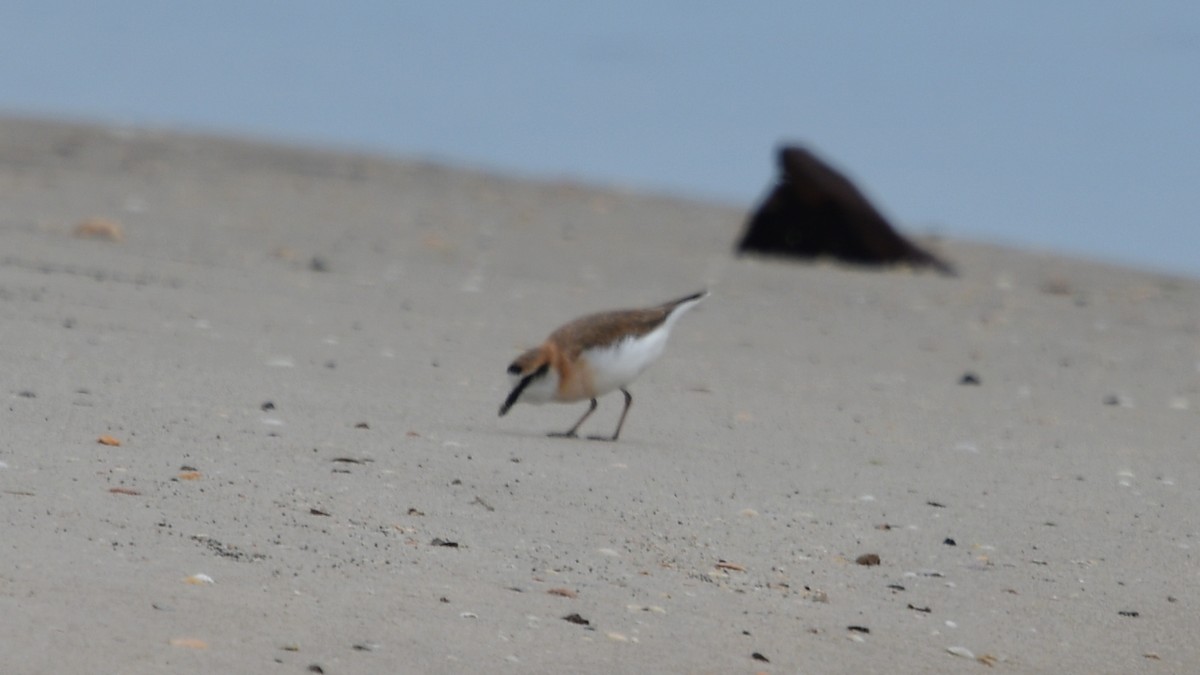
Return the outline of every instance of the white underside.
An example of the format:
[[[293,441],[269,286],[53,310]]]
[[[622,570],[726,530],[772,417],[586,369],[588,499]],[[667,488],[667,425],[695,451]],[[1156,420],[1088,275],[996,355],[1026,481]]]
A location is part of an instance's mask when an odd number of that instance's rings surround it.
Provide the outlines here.
[[[597,396],[601,396],[631,383],[650,365],[661,356],[665,348],[669,334],[669,326],[665,323],[654,331],[637,338],[627,338],[604,348],[585,350],[582,355],[592,370],[593,384]]]

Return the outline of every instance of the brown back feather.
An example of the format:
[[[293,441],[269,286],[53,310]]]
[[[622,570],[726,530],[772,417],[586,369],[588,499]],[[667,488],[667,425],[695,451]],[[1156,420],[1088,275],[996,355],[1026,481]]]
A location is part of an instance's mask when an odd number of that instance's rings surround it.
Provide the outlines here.
[[[641,336],[651,332],[663,323],[671,312],[679,305],[702,296],[703,292],[664,303],[656,307],[630,310],[618,310],[596,313],[573,320],[554,331],[547,339],[560,345],[568,345],[566,357],[573,360],[585,349],[608,346],[627,336]]]

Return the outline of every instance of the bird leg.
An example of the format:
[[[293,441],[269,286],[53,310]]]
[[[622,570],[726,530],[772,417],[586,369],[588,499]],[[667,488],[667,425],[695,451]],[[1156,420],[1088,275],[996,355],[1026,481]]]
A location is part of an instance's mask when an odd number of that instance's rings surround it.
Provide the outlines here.
[[[626,389],[622,388],[619,390],[624,394],[625,400],[625,404],[616,429],[611,437],[591,435],[587,437],[591,440],[616,441],[623,426],[627,414],[632,402],[632,395]]]
[[[577,431],[583,423],[594,411],[598,405],[597,400],[594,398],[590,400],[590,405],[588,409],[579,419],[572,428],[565,432],[551,432],[547,435],[551,437],[573,438],[577,437]]]

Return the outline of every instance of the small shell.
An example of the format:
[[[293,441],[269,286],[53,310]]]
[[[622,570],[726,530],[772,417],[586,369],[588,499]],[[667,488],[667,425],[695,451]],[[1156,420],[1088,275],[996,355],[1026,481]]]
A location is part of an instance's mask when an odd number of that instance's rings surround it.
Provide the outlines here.
[[[77,224],[73,231],[74,236],[82,238],[89,238],[104,239],[115,242],[120,242],[124,239],[123,228],[119,222],[104,217],[91,217]]]
[[[965,658],[972,659],[976,658],[972,651],[964,647],[958,646],[951,646],[946,649],[947,652],[953,655]]]
[[[194,638],[173,638],[168,642],[171,646],[176,647],[194,649],[207,649],[208,645],[205,641]]]

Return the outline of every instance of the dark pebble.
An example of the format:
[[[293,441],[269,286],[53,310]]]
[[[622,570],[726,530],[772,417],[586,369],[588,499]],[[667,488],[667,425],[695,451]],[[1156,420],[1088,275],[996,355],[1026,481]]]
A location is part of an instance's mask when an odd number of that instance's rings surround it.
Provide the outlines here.
[[[865,566],[878,566],[881,562],[880,556],[874,553],[867,553],[859,556],[856,560],[857,564]]]
[[[573,613],[563,617],[564,620],[578,625],[590,626],[590,622],[577,613]]]

